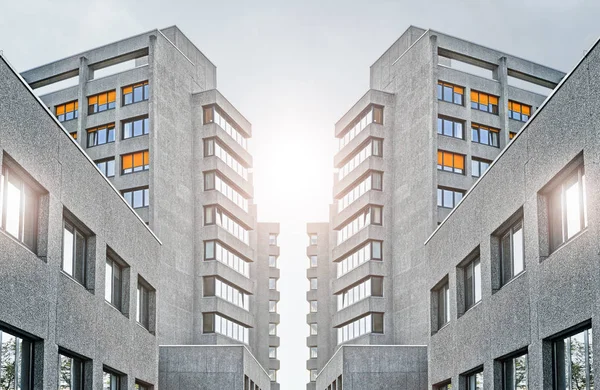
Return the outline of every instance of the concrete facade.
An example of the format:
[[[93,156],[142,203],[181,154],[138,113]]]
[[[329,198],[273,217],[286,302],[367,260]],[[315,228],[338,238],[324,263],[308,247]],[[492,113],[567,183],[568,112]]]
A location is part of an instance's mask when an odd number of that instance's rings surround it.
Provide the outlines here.
[[[10,335],[20,338],[32,346],[18,351],[16,359],[22,380],[15,388],[32,389],[58,389],[59,354],[79,359],[84,367],[82,378],[85,388],[100,388],[103,382],[103,372],[107,369],[120,374],[122,388],[133,388],[135,383],[158,384],[158,340],[156,334],[156,300],[154,291],[150,301],[150,321],[147,329],[136,321],[136,290],[140,277],[151,287],[159,287],[159,264],[161,243],[96,167],[83,151],[47,110],[4,58],[0,57],[0,165],[3,169],[3,183],[8,169],[30,185],[36,195],[37,205],[26,211],[26,215],[37,215],[37,244],[33,249],[8,232],[7,222],[0,223],[0,281],[0,330],[2,334],[3,384],[10,385],[9,370],[5,359],[10,350]],[[63,270],[63,222],[65,218],[86,229],[86,278],[82,284]],[[121,310],[106,301],[106,262],[109,255],[123,262]],[[7,187],[3,185],[1,214],[5,222],[8,210],[19,209],[19,204],[8,200]],[[25,362],[27,353],[32,360]]]
[[[339,139],[340,149],[334,157],[335,176],[329,226],[330,235],[329,262],[335,265],[351,262],[353,266],[322,276],[330,279],[331,295],[353,293],[348,302],[338,306],[323,325],[342,330],[341,341],[336,334],[333,350],[343,344],[380,345],[427,345],[429,341],[430,308],[429,301],[430,291],[422,292],[430,271],[424,252],[423,243],[482,174],[486,166],[496,158],[564,76],[562,72],[444,34],[411,26],[371,67],[370,89],[335,125],[335,137]],[[351,331],[344,337],[344,329],[367,315],[382,322],[383,327],[358,329],[359,338]],[[379,241],[381,256],[365,255],[363,247]],[[371,287],[382,277],[383,285],[365,293],[361,284],[370,279]],[[516,107],[528,116],[517,119]],[[444,196],[452,193],[452,202],[446,202]],[[399,379],[388,383],[382,388],[396,385]],[[328,369],[321,364],[317,364],[318,371]],[[449,122],[451,131],[444,130]],[[314,388],[314,383],[309,383],[307,388]]]
[[[217,90],[216,68],[177,27],[154,30],[23,72],[22,77],[34,89],[72,80],[75,85],[41,94],[41,99],[79,145],[107,176],[107,180],[128,200],[139,216],[163,243],[154,269],[160,277],[151,285],[157,290],[156,335],[159,345],[245,345],[273,380],[273,388],[277,390],[276,375],[280,361],[269,357],[270,348],[275,341],[268,336],[268,323],[263,325],[263,317],[279,323],[278,313],[269,311],[269,301],[279,301],[279,292],[269,290],[269,274],[278,279],[278,269],[265,271],[271,254],[279,255],[276,239],[280,227],[275,223],[265,224],[260,232],[257,220],[257,208],[253,201],[252,158],[247,146],[252,130],[250,122]],[[77,115],[61,115],[74,102],[78,103]],[[199,348],[196,353],[219,354],[220,348]],[[169,351],[170,359],[176,360],[174,355],[183,348]],[[275,238],[275,244],[268,244],[272,234]],[[157,362],[156,353],[148,367]],[[158,386],[157,380],[147,382]]]

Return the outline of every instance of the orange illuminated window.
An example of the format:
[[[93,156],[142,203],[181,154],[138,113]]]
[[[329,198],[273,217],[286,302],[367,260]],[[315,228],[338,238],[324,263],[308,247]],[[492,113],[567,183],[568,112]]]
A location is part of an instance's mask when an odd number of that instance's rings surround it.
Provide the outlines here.
[[[149,96],[149,90],[148,81],[144,81],[139,83],[124,87],[122,90],[123,96],[123,105],[127,105],[135,103],[146,100],[148,100]]]
[[[465,164],[465,156],[460,154],[453,153],[451,152],[438,150],[437,161],[437,166],[439,170],[442,170],[455,173],[464,174]]]
[[[531,106],[509,100],[508,105],[508,114],[509,118],[520,121],[525,122],[530,119],[531,111]]]
[[[142,151],[133,153],[130,154],[122,155],[122,174],[126,174],[134,172],[137,172],[149,169],[149,151]]]
[[[509,132],[509,139],[513,139],[516,135],[518,133],[513,132]]]
[[[459,86],[444,82],[438,80],[437,91],[437,96],[438,100],[442,100],[448,102],[460,105],[463,105],[464,97],[464,88]]]
[[[66,103],[62,104],[55,107],[55,113],[59,121],[62,122],[78,118],[78,101],[73,101]]]
[[[116,105],[116,91],[112,91],[104,92],[99,94],[88,97],[88,115],[94,114],[100,112],[112,109],[114,109]]]
[[[213,106],[203,107],[203,124],[207,124],[215,122],[214,121],[214,108]]]
[[[496,96],[485,93],[471,90],[471,108],[498,115],[498,97]]]
[[[77,132],[74,132],[69,134],[71,135],[73,139],[77,140]]]

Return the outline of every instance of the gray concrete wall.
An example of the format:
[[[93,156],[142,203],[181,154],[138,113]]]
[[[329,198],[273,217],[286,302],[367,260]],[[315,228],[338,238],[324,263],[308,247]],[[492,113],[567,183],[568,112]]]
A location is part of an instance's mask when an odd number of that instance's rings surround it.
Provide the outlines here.
[[[158,263],[161,251],[160,242],[104,177],[54,118],[34,96],[4,59],[0,57],[0,151],[1,165],[8,164],[10,159],[40,186],[38,249],[34,253],[0,230],[0,261],[3,265],[1,279],[5,281],[0,288],[0,327],[6,327],[34,340],[36,352],[34,389],[56,388],[58,375],[58,350],[63,349],[88,359],[87,385],[95,388],[101,385],[103,365],[126,374],[126,387],[132,388],[136,379],[157,385],[158,344],[156,336],[136,323],[136,292],[138,275],[155,288],[159,288]],[[62,255],[63,216],[67,210],[94,234],[88,239],[88,279],[85,287],[61,271]],[[110,247],[129,267],[125,273],[128,299],[122,313],[104,301],[106,247]],[[151,330],[155,330],[156,314],[153,303],[151,317]],[[160,301],[160,291],[155,296]]]
[[[430,336],[429,385],[449,379],[456,385],[461,379],[461,374],[476,367],[483,366],[485,388],[501,388],[501,366],[499,359],[521,349],[528,352],[529,388],[552,388],[552,336],[591,319],[593,333],[600,331],[594,319],[598,314],[599,290],[596,282],[600,268],[597,244],[599,203],[595,195],[598,191],[598,167],[600,106],[598,100],[600,50],[596,46],[535,116],[427,243],[420,260],[427,264],[426,279],[418,293],[428,295],[428,290],[445,277],[449,278],[451,299],[449,324]],[[553,253],[548,254],[547,207],[543,190],[578,154],[583,156],[587,188],[588,227]],[[499,266],[498,242],[494,235],[517,212],[523,212],[525,271],[501,288],[497,278]],[[458,307],[462,298],[458,266],[475,248],[479,248],[482,271],[482,301],[463,314]],[[600,368],[597,358],[593,366],[594,372]],[[600,351],[594,344],[592,354],[597,355]]]

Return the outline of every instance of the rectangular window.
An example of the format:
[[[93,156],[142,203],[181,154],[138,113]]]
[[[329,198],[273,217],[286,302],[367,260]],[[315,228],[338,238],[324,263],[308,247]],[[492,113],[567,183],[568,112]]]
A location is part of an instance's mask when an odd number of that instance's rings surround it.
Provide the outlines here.
[[[249,231],[220,208],[214,205],[204,207],[204,225],[207,226],[215,224],[221,227],[241,241],[247,244],[249,243]]]
[[[370,142],[368,143],[357,152],[339,169],[338,174],[338,179],[341,180],[356,168],[360,165],[368,158],[372,156],[382,157],[383,150],[382,149],[382,139],[376,138],[372,138]]]
[[[452,390],[452,386],[451,382],[445,382],[447,383],[440,384],[434,387],[435,390]]]
[[[109,256],[107,255],[105,273],[105,300],[108,302],[120,311],[122,311],[123,283],[123,266]]]
[[[33,389],[33,343],[27,340],[0,329],[0,388],[10,390],[16,389],[20,390]]]
[[[269,245],[274,246],[278,245],[277,244],[277,235],[272,233],[270,234],[269,235]]]
[[[491,146],[495,147],[499,147],[499,136],[500,130],[493,128],[473,123],[471,124],[472,132],[472,140],[473,142]]]
[[[66,219],[63,222],[63,253],[62,270],[85,287],[86,282],[87,238],[85,234],[71,222]]]
[[[309,279],[310,285],[310,289],[313,290],[317,290],[318,284],[318,279],[316,278],[311,278]]]
[[[152,388],[152,386],[138,381],[137,380],[134,386],[134,390],[151,390]]]
[[[310,258],[310,267],[313,268],[317,267],[318,265],[318,256],[314,255],[311,255]]]
[[[276,290],[277,288],[277,279],[273,278],[269,278],[269,289],[272,290]]]
[[[70,136],[75,140],[77,140],[77,133],[76,131],[71,133],[70,132]]]
[[[480,159],[473,157],[472,160],[472,177],[479,177],[484,174],[484,173],[489,167],[491,163],[491,161]]]
[[[241,308],[247,311],[249,310],[249,296],[243,291],[231,284],[217,277],[211,276],[207,276],[203,278],[203,297],[211,297],[216,296]]]
[[[509,132],[509,139],[511,140],[515,137],[517,133],[515,132]]]
[[[203,313],[203,333],[216,333],[247,344],[249,343],[249,328],[247,328],[243,325],[221,315],[214,313]]]
[[[142,101],[149,99],[149,89],[148,80],[143,82],[128,86],[122,88],[123,105],[127,105]]]
[[[587,206],[585,174],[583,164],[575,169],[560,183],[548,194],[550,246],[552,252],[569,240],[578,233],[587,227],[588,222],[587,217]]]
[[[122,155],[121,158],[122,174],[127,174],[140,171],[149,170],[149,151],[141,151],[133,153]]]
[[[468,310],[481,300],[482,296],[481,273],[481,267],[480,258],[478,257],[468,263],[463,269],[464,273],[465,304],[465,310]]]
[[[57,119],[61,122],[72,120],[78,118],[78,101],[77,100],[55,106],[55,112]]]
[[[464,139],[464,134],[463,130],[464,126],[464,122],[454,119],[446,117],[439,116],[437,122],[437,132],[438,134],[460,139]]]
[[[528,121],[531,115],[531,106],[521,103],[514,101],[508,100],[508,117],[515,120],[524,122]]]
[[[88,115],[90,115],[107,110],[114,109],[116,105],[116,92],[114,89],[113,91],[109,91],[88,97]]]
[[[0,228],[23,244],[34,252],[38,251],[37,250],[38,218],[39,206],[39,194],[28,183],[25,178],[17,173],[14,169],[10,168],[5,164],[2,169],[2,175],[0,175],[0,207],[2,211],[0,221]]]
[[[317,358],[318,356],[318,348],[316,347],[310,347],[310,358],[313,359]]]
[[[464,95],[464,88],[462,87],[440,81],[438,81],[437,88],[437,96],[438,100],[440,100],[460,105],[463,105]]]
[[[114,124],[115,123],[101,126],[95,128],[87,129],[87,148],[100,145],[111,143],[115,141],[115,126]]]
[[[247,149],[247,138],[242,133],[240,126],[235,123],[220,107],[213,105],[203,107],[203,125],[215,123],[236,141],[240,145],[245,149]]]
[[[318,310],[318,301],[314,300],[313,301],[309,301],[310,307],[310,313],[316,313]]]
[[[310,376],[310,382],[316,382],[317,377],[318,373],[319,372],[315,369],[311,369],[309,372]]]
[[[311,323],[310,326],[310,335],[315,336],[313,335],[318,335],[318,324],[316,323]]]
[[[466,378],[466,389],[469,390],[482,390],[484,389],[483,384],[483,373],[484,372],[480,371],[467,375]]]
[[[126,201],[131,207],[135,209],[139,208],[148,207],[149,205],[149,187],[143,187],[143,188],[124,190],[122,193],[122,195]]]
[[[592,329],[589,328],[571,335],[555,341],[553,347],[554,375],[554,389],[564,389],[593,390],[595,387],[594,381]]]
[[[356,234],[364,228],[370,225],[382,225],[382,206],[377,206],[373,205],[365,208],[352,220],[342,227],[337,232],[337,243],[340,244]]]
[[[446,281],[443,285],[436,290],[437,302],[437,327],[438,331],[450,321],[450,296],[449,285]]]
[[[123,121],[122,124],[122,139],[126,139],[145,135],[149,134],[149,117],[141,118],[131,120]]]
[[[153,291],[147,284],[143,282],[141,278],[138,278],[137,292],[136,317],[137,322],[145,328],[150,330],[150,297]]]
[[[78,358],[72,357],[59,352],[59,371],[58,378],[59,390],[84,390],[84,361]]]
[[[437,192],[437,206],[447,208],[454,208],[462,198],[464,195],[464,191],[455,189],[448,188],[438,187]]]
[[[318,235],[316,234],[309,234],[309,245],[317,245],[318,239]]]
[[[465,156],[463,155],[441,150],[438,150],[437,155],[437,166],[438,170],[442,170],[456,173],[460,174],[464,174],[465,166]]]
[[[216,260],[229,267],[239,273],[249,278],[249,262],[235,253],[227,247],[217,241],[212,240],[210,241],[205,241],[204,246],[204,260]]]
[[[277,268],[278,264],[277,263],[277,256],[269,255],[269,267],[276,268]]]
[[[502,279],[501,281],[503,286],[517,275],[524,271],[525,267],[524,256],[523,221],[520,220],[512,226],[501,236],[500,245],[501,271]]]
[[[384,330],[383,327],[383,313],[369,313],[367,315],[354,320],[338,328],[337,327],[338,337],[338,344],[351,340],[366,334],[375,333],[382,334]]]
[[[337,311],[341,310],[362,300],[372,296],[383,297],[383,277],[371,276],[371,277],[353,286],[346,289],[337,295]]]
[[[339,149],[343,148],[346,145],[367,127],[371,123],[383,124],[383,106],[370,105],[367,109],[357,116],[358,117],[349,124],[342,132],[343,136],[339,140]]]
[[[115,175],[115,159],[113,158],[109,158],[111,159],[106,159],[97,161],[95,162],[99,170],[107,177],[114,177]]]
[[[498,97],[496,96],[472,90],[471,93],[471,108],[474,109],[498,115]]]
[[[105,369],[103,373],[103,390],[120,390],[124,388],[124,385],[122,388],[122,379],[121,375],[115,373],[106,369]]]
[[[277,301],[270,300],[269,303],[269,311],[270,313],[274,313],[277,312]]]
[[[277,348],[275,347],[269,347],[269,358],[272,359],[276,359],[277,357]]]
[[[269,369],[269,377],[271,382],[276,382],[277,378],[276,380],[277,374],[277,370],[271,369]]]
[[[507,359],[502,362],[503,374],[503,390],[528,390],[528,363],[527,354],[524,354]]]
[[[277,334],[277,324],[273,323],[269,323],[269,335],[272,336],[276,336]]]
[[[337,276],[339,277],[349,272],[364,263],[370,260],[382,261],[382,241],[371,241],[337,263]]]

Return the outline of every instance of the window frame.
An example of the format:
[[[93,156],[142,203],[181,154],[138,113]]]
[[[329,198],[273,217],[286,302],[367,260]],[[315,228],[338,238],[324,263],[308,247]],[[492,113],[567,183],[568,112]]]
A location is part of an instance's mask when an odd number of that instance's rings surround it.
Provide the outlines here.
[[[90,235],[80,227],[78,223],[73,221],[71,217],[67,216],[63,216],[62,231],[62,248],[61,271],[69,277],[85,287],[87,286],[88,272],[88,240]],[[65,268],[65,230],[70,231],[73,237],[72,248],[71,270],[72,274],[70,274]],[[82,253],[82,264],[79,265],[81,274],[77,273],[76,269],[77,255],[77,244],[78,235],[83,242]],[[68,229],[70,226],[71,230]]]
[[[438,197],[437,202],[437,206],[442,208],[451,209],[455,208],[465,195],[466,191],[459,189],[441,186],[438,186],[437,191],[437,195]],[[445,193],[446,191],[452,193],[452,206],[448,207],[445,203],[446,198]],[[441,198],[439,197],[441,193]]]
[[[482,284],[483,280],[482,275],[482,266],[479,252],[477,255],[469,259],[469,261],[463,266],[464,278],[464,308],[465,312],[477,305],[483,299],[482,292],[483,294]],[[479,267],[479,289],[477,289],[477,267]],[[469,270],[471,273],[471,278],[469,278]],[[477,299],[477,295],[479,295],[479,299]]]
[[[149,151],[147,148],[146,150],[142,150],[124,154],[121,155],[121,176],[150,170],[150,162]],[[141,153],[142,155],[142,165],[135,166],[135,155]],[[131,158],[131,168],[125,168],[124,160],[127,156]],[[144,163],[147,162],[147,164]]]
[[[438,80],[436,88],[436,94],[438,101],[441,101],[462,106],[464,106],[465,98],[464,100],[465,91],[465,87],[442,81]],[[452,93],[451,100],[445,100],[445,87],[452,89]],[[460,103],[456,102],[456,95],[461,96]],[[455,92],[457,88],[462,89],[462,93]]]
[[[488,170],[492,163],[492,161],[487,160],[476,157],[472,157],[471,160],[471,176],[474,177],[478,178],[482,176]],[[478,165],[477,166],[478,175],[475,175],[474,163]],[[482,164],[487,164],[487,168],[483,171],[482,170]]]
[[[442,171],[456,174],[465,175],[466,173],[466,162],[467,156],[462,154],[448,151],[440,149],[438,149],[437,154],[437,167],[438,171]],[[452,166],[445,165],[446,155],[452,155]],[[455,160],[457,156],[462,157],[462,169],[456,167],[457,164]]]
[[[105,384],[106,376],[108,375],[110,379],[108,380],[110,381],[109,386],[110,389],[120,390],[124,390],[124,383],[125,376],[121,373],[118,372],[105,366],[103,368],[103,385]],[[112,381],[114,377],[116,381],[116,387],[113,387]]]
[[[150,201],[149,186],[144,186],[142,187],[133,188],[122,190],[121,193],[122,197],[125,199],[126,203],[128,203],[132,209],[136,210],[137,209],[146,208],[150,206]],[[142,195],[142,206],[135,207],[134,199],[135,193],[141,191]],[[128,198],[130,193],[131,203]]]
[[[465,121],[447,116],[443,115],[438,115],[437,122],[437,134],[447,137],[456,139],[465,140]],[[446,130],[445,123],[450,121],[451,125],[451,130],[452,134],[450,135],[446,134]],[[458,130],[457,129],[458,125],[460,125],[460,136],[456,135]]]
[[[139,117],[131,118],[121,121],[121,140],[125,140],[144,136],[150,134],[149,116],[145,115]],[[138,135],[135,135],[135,130],[134,132],[136,122],[142,122],[142,133]],[[126,125],[131,124],[130,136],[126,136]]]
[[[75,384],[71,386],[71,390],[82,390],[86,389],[86,381],[85,376],[87,371],[85,365],[86,367],[87,360],[81,358],[59,348],[58,353],[58,384],[60,387],[61,369],[61,357],[71,360],[71,367],[70,371],[71,375],[70,380],[73,381],[73,363],[77,363],[77,367],[75,369],[77,372],[78,386]]]
[[[116,89],[111,89],[113,90],[109,90],[94,94],[94,95],[87,96],[88,108],[88,116],[89,116],[106,111],[108,111],[116,108]],[[100,98],[102,95],[106,95],[106,104],[99,104]],[[114,100],[111,101],[111,96],[114,96]],[[90,102],[95,98],[95,103]],[[106,106],[107,108],[101,109],[102,106]]]
[[[567,340],[584,333],[584,356],[586,379],[586,389],[589,389],[590,379],[590,374],[593,370],[592,362],[590,362],[590,354],[593,362],[593,350],[589,350],[593,345],[592,323],[586,322],[558,335],[551,340],[552,344],[552,388],[558,390],[565,387],[566,383],[562,383],[560,379],[564,380],[564,374],[563,370],[559,370],[559,361],[564,364],[566,355],[564,351],[559,356],[558,345],[563,343]],[[572,366],[572,358],[568,361]],[[569,344],[572,342],[569,340]]]
[[[497,148],[500,148],[500,136],[501,130],[499,129],[487,126],[472,122],[471,125],[471,141],[479,144]],[[481,134],[483,130],[488,132],[487,142],[482,142],[482,138]],[[476,132],[477,137],[473,137]]]
[[[522,217],[520,217],[515,221],[498,236],[499,240],[500,278],[500,287],[504,286],[517,277],[526,271],[525,247],[524,222]],[[521,230],[521,254],[523,263],[522,266],[522,270],[515,274],[515,262],[514,257],[515,253],[514,238],[515,233]],[[509,236],[510,254],[510,259],[505,259],[504,241]],[[506,271],[506,264],[509,260],[510,264],[510,277],[506,278],[507,274]]]
[[[136,323],[138,324],[148,331],[153,333],[154,329],[154,299],[155,289],[138,274],[136,293]]]
[[[122,107],[133,104],[149,100],[149,84],[148,80],[128,85],[121,88],[122,102]],[[135,100],[135,92],[136,88],[142,87],[142,100]],[[131,102],[127,103],[127,95],[131,94]],[[126,92],[127,88],[131,88],[131,92]]]
[[[471,109],[474,109],[480,111],[489,113],[495,115],[499,115],[499,104],[500,98],[498,96],[484,92],[471,89],[470,94],[471,105]],[[482,104],[481,96],[485,97],[488,102],[487,105]],[[491,104],[491,98],[495,99],[496,104]],[[477,95],[477,99],[475,102],[473,99],[475,93]],[[485,105],[486,109],[482,109]],[[476,106],[475,108],[474,103]]]
[[[86,129],[86,148],[90,148],[107,144],[114,143],[116,138],[116,134],[115,123],[110,123],[108,124],[102,125],[92,128]],[[99,135],[101,131],[106,131],[106,135],[105,142],[100,143],[99,140],[100,140]],[[112,133],[112,138],[110,137]]]
[[[516,389],[515,384],[515,366],[514,361],[520,358],[525,357],[525,380],[528,389],[529,387],[529,361],[528,352],[526,348],[517,352],[513,353],[509,356],[504,358],[501,360],[502,382],[502,390],[509,390]],[[510,378],[508,373],[510,368],[511,372]],[[512,382],[509,384],[509,380]]]
[[[531,105],[526,104],[509,99],[507,108],[508,118],[521,122],[527,122],[531,117],[533,109]],[[529,109],[529,114],[527,115],[523,112],[525,107]],[[518,106],[519,110],[514,110],[515,106]]]
[[[103,175],[108,178],[113,177],[115,177],[116,173],[116,162],[114,157],[110,157],[112,158],[108,158],[97,160],[94,161],[94,162]],[[113,165],[112,171],[112,175],[108,175],[108,163],[112,161]],[[104,164],[104,169],[99,166],[99,164]]]
[[[106,256],[105,283],[105,301],[116,309],[125,314],[125,295],[127,294],[125,286],[125,270],[127,267],[120,259],[116,259],[115,255],[108,252]],[[106,289],[108,286],[107,276],[109,266],[111,268],[110,295],[111,293],[110,300],[107,298],[107,293]],[[119,273],[118,284],[115,276],[115,269],[118,269]],[[118,290],[118,294],[114,293],[116,288]]]
[[[55,106],[55,115],[58,121],[62,123],[63,122],[65,122],[78,119],[78,100],[75,100],[67,102]],[[67,106],[71,104],[74,104],[73,108],[74,107],[73,111],[67,111]],[[67,119],[67,114],[70,114],[68,113],[73,113],[73,117],[69,119]],[[59,108],[63,108],[63,110],[64,110],[62,114],[58,114]],[[64,119],[60,120],[62,115]]]

